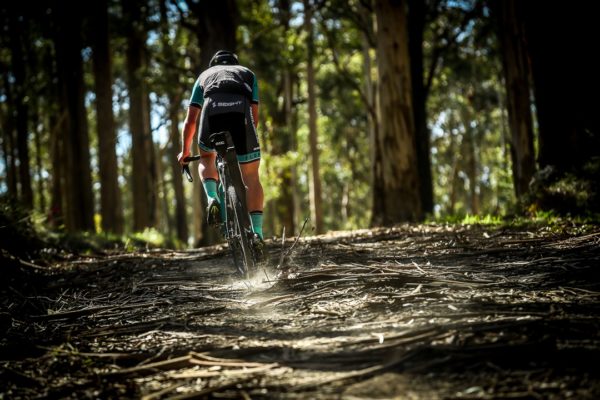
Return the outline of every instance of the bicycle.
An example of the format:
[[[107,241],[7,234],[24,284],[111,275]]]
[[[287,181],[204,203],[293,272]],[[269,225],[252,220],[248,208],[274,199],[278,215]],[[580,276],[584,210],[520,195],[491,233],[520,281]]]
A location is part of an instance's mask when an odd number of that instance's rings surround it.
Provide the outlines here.
[[[256,272],[258,261],[263,256],[256,253],[255,243],[260,240],[254,232],[246,203],[246,186],[244,185],[233,141],[229,131],[214,133],[209,137],[209,141],[216,150],[217,154],[217,168],[224,197],[221,207],[225,206],[225,221],[221,221],[224,236],[227,241],[233,257],[235,266],[245,279],[248,279],[250,274]],[[182,167],[182,172],[185,173],[189,182],[193,182],[188,163]],[[184,162],[196,161],[200,159],[200,155],[185,157]]]

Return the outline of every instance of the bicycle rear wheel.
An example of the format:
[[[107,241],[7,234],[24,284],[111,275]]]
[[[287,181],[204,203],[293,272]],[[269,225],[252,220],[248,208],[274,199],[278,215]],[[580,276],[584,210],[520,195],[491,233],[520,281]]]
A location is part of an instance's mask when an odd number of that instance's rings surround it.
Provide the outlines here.
[[[243,214],[245,210],[237,194],[234,186],[228,186],[227,190],[228,206],[228,223],[231,235],[228,239],[229,245],[237,268],[244,278],[248,279],[250,272],[254,270],[254,258],[249,236],[251,232],[251,227],[243,225]]]

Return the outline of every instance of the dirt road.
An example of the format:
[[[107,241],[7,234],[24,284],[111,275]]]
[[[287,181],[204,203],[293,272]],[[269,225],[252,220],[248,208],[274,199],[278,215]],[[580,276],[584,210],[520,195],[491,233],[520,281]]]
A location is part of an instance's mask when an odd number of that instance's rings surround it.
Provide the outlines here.
[[[401,398],[427,399],[444,398],[490,399],[503,398],[600,398],[600,384],[597,364],[600,359],[600,283],[598,276],[600,229],[593,228],[581,233],[552,231],[547,229],[425,226],[407,226],[394,229],[365,231],[302,239],[281,263],[282,244],[270,243],[271,264],[249,283],[235,277],[226,249],[216,247],[195,251],[161,251],[74,258],[53,266],[50,273],[34,272],[29,282],[4,281],[2,288],[2,339],[0,351],[0,398],[230,398],[334,399]],[[291,248],[293,241],[287,241],[283,253]]]

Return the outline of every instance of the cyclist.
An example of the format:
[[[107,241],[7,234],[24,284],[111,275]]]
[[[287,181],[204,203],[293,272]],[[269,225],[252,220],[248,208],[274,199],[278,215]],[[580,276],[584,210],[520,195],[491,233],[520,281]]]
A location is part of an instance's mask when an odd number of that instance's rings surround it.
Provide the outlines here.
[[[190,148],[199,122],[199,136],[198,140],[200,156],[199,172],[208,202],[207,213],[207,222],[214,227],[221,222],[221,207],[218,191],[218,173],[216,167],[216,152],[208,141],[210,134],[223,131],[230,131],[234,143],[244,182],[247,187],[247,204],[254,232],[260,237],[260,245],[262,245],[263,206],[264,196],[258,173],[261,155],[256,129],[258,124],[258,86],[255,74],[249,69],[239,64],[237,55],[227,50],[218,50],[210,60],[209,68],[202,72],[194,84],[182,132],[182,150],[178,157],[178,162],[185,165],[184,159],[190,155]]]

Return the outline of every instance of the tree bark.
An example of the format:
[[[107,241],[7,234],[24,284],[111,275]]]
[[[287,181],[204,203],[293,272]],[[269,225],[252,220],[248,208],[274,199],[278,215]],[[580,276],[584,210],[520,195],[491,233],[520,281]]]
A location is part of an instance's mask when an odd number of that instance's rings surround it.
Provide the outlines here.
[[[49,134],[49,148],[51,164],[50,195],[50,203],[49,208],[46,212],[49,223],[55,229],[64,225],[65,195],[66,191],[65,184],[65,150],[64,139],[67,129],[67,110],[62,107],[62,99],[60,93],[60,82],[52,82],[47,88],[45,92],[46,108],[49,112],[46,115]],[[43,62],[45,68],[53,76],[59,76],[57,68],[58,66],[51,54],[49,52],[45,54]]]
[[[310,195],[311,218],[314,224],[316,233],[319,234],[324,232],[322,205],[321,182],[320,173],[317,122],[316,99],[314,64],[314,36],[312,20],[313,10],[310,0],[304,0],[305,15],[304,17],[305,29],[307,33],[307,78],[308,100],[309,139],[311,162],[311,176],[309,189]]]
[[[596,20],[596,12],[591,2],[578,2],[574,7],[548,7],[540,8],[533,2],[523,2],[525,28],[527,47],[531,62],[537,118],[539,130],[539,167],[552,166],[560,174],[580,168],[589,160],[600,155],[600,123],[597,117],[598,107],[597,95],[600,90],[600,63],[593,50],[597,46],[596,39],[599,35],[600,28]]]
[[[236,33],[239,22],[239,12],[237,4],[235,0],[223,0],[219,1],[207,0],[194,1],[186,0],[188,7],[196,17],[198,22],[196,33],[201,52],[201,68],[207,68],[210,60],[216,51],[223,49],[224,50],[235,51],[237,43],[236,38]]]
[[[186,215],[184,190],[180,164],[175,161],[181,147],[179,129],[179,118],[181,98],[181,86],[178,72],[174,71],[169,67],[166,71],[167,79],[167,83],[166,87],[169,104],[169,133],[168,158],[170,162],[175,205],[175,212],[174,217],[175,221],[176,233],[178,240],[186,246],[189,234]],[[166,0],[161,0],[159,4],[160,6],[163,55],[168,65],[177,63],[175,52],[169,41],[169,24],[167,12]]]
[[[365,98],[368,110],[367,115],[367,125],[369,144],[369,155],[371,160],[376,160],[376,157],[380,157],[381,152],[376,150],[377,147],[376,142],[378,136],[377,105],[377,90],[376,83],[372,80],[373,67],[371,53],[370,54],[371,46],[367,34],[363,32],[362,36],[363,64],[365,79]],[[370,175],[370,186],[374,188],[374,173],[375,169],[372,167]],[[382,207],[382,202],[376,206],[378,207]],[[375,205],[373,205],[371,209],[375,210]],[[378,201],[374,197],[372,201]],[[375,161],[373,161],[373,165],[375,165]]]
[[[533,141],[533,128],[531,111],[530,84],[529,80],[530,72],[528,63],[524,28],[520,2],[513,0],[497,0],[492,3],[498,23],[498,33],[502,50],[502,57],[504,72],[509,125],[511,133],[511,140],[510,144],[514,187],[517,199],[521,199],[523,195],[528,192],[529,184],[535,172],[535,159]]]
[[[285,227],[289,235],[299,234],[297,226],[299,216],[300,204],[300,200],[297,191],[297,168],[294,162],[285,173],[283,184],[283,192],[279,202],[279,207],[284,211],[280,215],[280,219]],[[297,147],[296,140],[296,128],[293,101],[294,96],[293,89],[294,74],[290,65],[283,71],[285,123],[287,137],[286,143],[284,143],[284,149],[286,153],[295,152]]]
[[[149,110],[147,88],[144,78],[145,56],[145,47],[146,35],[143,29],[143,18],[140,11],[140,5],[128,0],[122,0],[123,8],[126,18],[128,29],[127,36],[126,65],[130,104],[129,113],[129,122],[132,138],[132,178],[131,176],[133,195],[133,230],[139,231],[156,225],[157,195],[154,166],[151,160],[154,152],[148,117]]]
[[[11,117],[12,109],[14,102],[11,87],[9,80],[8,68],[5,69],[3,64],[2,79],[4,87],[6,99],[5,104],[1,104],[0,107],[4,108],[6,104],[6,110],[3,110],[3,122],[2,127],[4,134],[2,139],[6,170],[6,175],[8,194],[12,200],[18,200],[18,189],[17,166],[16,160],[15,129],[14,118]]]
[[[378,136],[375,141],[374,176],[372,225],[392,225],[400,222],[421,220],[422,216],[419,176],[417,164],[410,67],[408,44],[406,1],[376,1],[377,31],[377,61],[379,77],[379,123]]]
[[[29,133],[28,129],[29,113],[29,105],[27,101],[28,88],[27,80],[30,78],[26,76],[27,66],[25,61],[25,53],[23,50],[24,43],[27,39],[28,29],[27,17],[22,11],[18,5],[12,10],[14,13],[10,18],[9,24],[12,33],[10,36],[11,60],[12,74],[14,78],[14,82],[15,122],[17,141],[18,166],[19,200],[21,204],[28,209],[33,209],[33,193],[31,183],[31,179],[28,140]]]
[[[43,214],[46,210],[46,199],[44,183],[44,179],[42,173],[43,169],[42,160],[42,133],[39,131],[38,127],[40,123],[40,115],[39,100],[35,100],[32,108],[31,115],[34,139],[35,153],[35,168],[37,184],[36,190],[39,201],[39,205],[38,210]]]
[[[415,127],[416,147],[416,152],[419,175],[422,210],[425,213],[432,213],[434,204],[432,172],[431,169],[431,156],[430,133],[427,124],[427,114],[426,110],[427,92],[424,85],[423,44],[423,38],[425,23],[425,2],[421,0],[409,0],[409,11],[408,26],[409,46],[413,107]]]
[[[183,243],[187,245],[188,235],[188,230],[185,206],[186,205],[180,165],[175,162],[181,146],[180,142],[179,123],[179,112],[177,108],[180,104],[174,99],[170,99],[171,108],[170,111],[170,150],[169,159],[172,160],[171,165],[171,171],[173,182],[173,187],[175,195],[175,221],[178,239]]]
[[[464,148],[463,153],[467,157],[467,162],[465,166],[469,182],[468,202],[471,215],[479,215],[480,211],[479,203],[479,163],[476,142],[475,138],[476,134],[475,128],[469,126],[469,122],[474,119],[465,111],[466,116],[462,119],[465,125],[465,133],[463,138]]]
[[[83,64],[81,54],[82,45],[81,38],[81,22],[83,13],[80,6],[68,6],[58,1],[55,8],[57,41],[56,42],[57,68],[61,90],[61,104],[67,112],[65,138],[63,142],[64,148],[66,182],[65,211],[65,224],[68,231],[94,231],[94,223],[93,216],[94,210],[91,180],[90,159],[87,115],[85,105],[85,89],[83,79]]]
[[[121,194],[118,182],[118,167],[115,147],[117,142],[112,104],[112,62],[110,54],[108,16],[108,0],[100,0],[92,3],[93,9],[92,27],[91,31],[93,40],[93,65],[95,81],[98,145],[98,158],[101,189],[101,218],[103,231],[122,234],[124,224]]]

